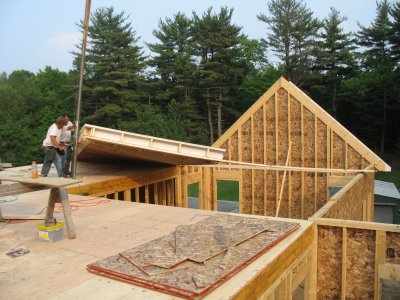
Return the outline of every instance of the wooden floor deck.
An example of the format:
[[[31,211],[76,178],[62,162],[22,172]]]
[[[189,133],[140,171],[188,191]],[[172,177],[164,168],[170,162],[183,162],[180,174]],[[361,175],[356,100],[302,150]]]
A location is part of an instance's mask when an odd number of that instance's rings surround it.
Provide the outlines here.
[[[146,299],[177,299],[176,297],[88,273],[85,266],[100,259],[148,242],[172,231],[179,225],[195,223],[209,215],[219,213],[214,212],[111,200],[100,198],[70,195],[71,207],[77,235],[77,239],[71,240],[66,237],[61,241],[51,244],[38,240],[36,225],[44,221],[36,220],[15,224],[7,224],[6,228],[17,231],[15,234],[6,236],[0,239],[0,295],[2,299]],[[208,295],[205,299],[229,299],[254,282],[267,267],[307,234],[311,234],[312,222],[297,220],[302,225],[299,229]],[[48,191],[44,190],[21,195],[12,204],[25,209],[31,209],[30,213],[36,212],[46,206]],[[12,248],[29,248],[29,254],[15,258],[8,257],[4,254]],[[62,219],[63,213],[56,213],[56,218]],[[295,254],[289,252],[290,258]]]

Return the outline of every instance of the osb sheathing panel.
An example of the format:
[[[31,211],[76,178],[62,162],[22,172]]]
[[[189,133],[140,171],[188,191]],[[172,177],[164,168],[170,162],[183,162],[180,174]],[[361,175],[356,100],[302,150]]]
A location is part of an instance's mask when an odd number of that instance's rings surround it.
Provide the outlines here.
[[[230,145],[228,151],[229,149],[230,160],[238,161],[239,160],[238,153],[238,132],[236,131],[230,138]]]
[[[287,91],[282,88],[277,92],[277,108],[278,118],[277,122],[278,136],[278,144],[277,148],[278,154],[278,165],[285,165],[287,159],[289,146],[289,140],[288,133],[289,135],[288,112],[289,112],[288,105],[288,95]],[[279,188],[277,192],[281,195],[281,198],[279,216],[284,217],[289,217],[289,192],[290,188],[288,180],[288,176],[286,176],[285,182],[283,182],[284,172],[279,172],[279,182],[278,186]],[[282,195],[281,192],[282,184],[283,186]]]
[[[327,128],[326,124],[319,119],[317,119],[317,130],[316,128],[317,136],[316,141],[317,163],[316,167],[321,168],[327,168]],[[316,190],[316,210],[319,210],[327,201],[328,194],[327,191],[327,173],[317,173]]]
[[[267,164],[276,165],[276,146],[275,115],[275,95],[266,101],[265,106],[265,115],[266,125],[265,123],[266,133],[265,149],[266,153],[265,158],[266,159],[265,163]],[[266,171],[266,200],[265,207],[266,215],[273,216],[275,215],[276,209],[277,190],[276,189],[277,171]]]
[[[224,160],[229,160],[229,152],[228,145],[228,141],[225,142],[225,144],[224,142],[220,148],[225,149],[226,149],[228,150],[224,152],[223,157]]]
[[[265,204],[266,210],[266,215],[270,216],[274,216],[276,211],[276,204],[277,206],[276,199],[276,192],[277,194],[276,187],[276,183],[275,185],[276,179],[276,172],[274,171],[266,171],[266,206]]]
[[[345,169],[346,167],[346,142],[335,133],[333,133],[332,142],[332,153],[333,151],[332,157],[332,168],[341,169]]]
[[[386,235],[386,263],[399,264],[400,264],[400,233],[396,232],[387,232]]]
[[[254,163],[264,163],[264,133],[263,110],[262,106],[253,116],[253,155]],[[260,170],[254,170],[252,174],[254,176],[253,181],[253,214],[260,215],[264,215],[264,184],[265,180],[264,175],[264,171]]]
[[[304,163],[304,167],[315,167],[315,117],[307,108],[303,108],[303,129],[304,155],[303,159]],[[315,213],[315,174],[306,172],[304,175],[303,189],[304,189],[303,195],[304,199],[303,198],[304,208],[303,206],[304,214],[304,218],[306,219],[311,216]]]
[[[354,148],[349,145],[347,147],[347,168],[350,169],[363,169],[363,159],[361,155],[357,152],[354,149]]]
[[[254,170],[253,173],[254,177],[253,190],[253,214],[260,215],[264,215],[264,209],[265,211],[264,204],[264,171],[262,170]]]
[[[278,120],[277,124],[278,128],[278,165],[285,165],[286,160],[288,151],[288,96],[285,90],[281,88],[277,94],[277,104]]]
[[[302,144],[301,117],[301,105],[299,101],[291,96],[290,99],[290,139],[291,143],[290,166],[302,167]],[[301,210],[302,178],[302,172],[290,172],[290,182],[291,188],[290,192],[291,204],[291,217],[301,219]]]
[[[368,196],[372,193],[371,186],[373,186],[374,174],[372,173],[368,173],[363,175],[358,175],[359,179],[355,182],[352,187],[342,194],[337,194],[337,197],[333,196],[332,198],[334,203],[325,214],[323,217],[328,218],[341,219],[352,220],[356,220],[363,221],[363,202],[366,206],[368,202]]]
[[[250,214],[252,213],[252,170],[241,170],[242,174],[241,191],[241,201],[240,205],[241,213]],[[252,155],[251,120],[249,119],[241,128],[241,141],[240,146],[242,150],[242,155],[241,160],[245,162],[252,162]]]
[[[374,290],[375,254],[375,231],[355,229],[348,229],[347,247],[346,266],[347,264],[346,273],[346,299],[374,299]]]
[[[265,116],[266,124],[265,123],[266,133],[265,149],[266,151],[266,159],[265,163],[268,164],[275,165],[277,164],[276,159],[276,145],[275,116],[275,97],[271,97],[265,104],[266,108],[265,112]]]
[[[317,265],[317,299],[340,299],[341,290],[341,286],[342,244],[342,228],[323,226],[318,226],[318,247],[317,254],[318,252]]]

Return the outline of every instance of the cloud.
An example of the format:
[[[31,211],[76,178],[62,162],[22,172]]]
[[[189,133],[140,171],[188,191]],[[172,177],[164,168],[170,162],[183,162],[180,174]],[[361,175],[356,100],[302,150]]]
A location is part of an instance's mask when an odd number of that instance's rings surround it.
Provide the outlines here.
[[[68,71],[72,66],[73,54],[72,56],[71,51],[77,51],[75,45],[79,44],[82,37],[81,33],[77,32],[60,32],[55,35],[51,37],[39,47],[34,50],[34,55],[36,62],[40,66],[39,68],[43,68],[47,65],[58,68],[64,71]]]
[[[71,48],[75,45],[79,43],[79,42],[82,37],[81,33],[77,32],[62,32],[55,35],[55,36],[50,39],[49,44],[54,46],[56,47],[67,48]]]

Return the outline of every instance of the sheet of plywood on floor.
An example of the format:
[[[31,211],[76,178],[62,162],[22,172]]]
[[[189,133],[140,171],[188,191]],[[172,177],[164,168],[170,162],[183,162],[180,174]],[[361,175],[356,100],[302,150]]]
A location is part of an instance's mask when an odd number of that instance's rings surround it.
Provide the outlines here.
[[[264,145],[265,147],[264,138],[264,133],[263,110],[262,106],[253,116],[253,126],[254,130],[253,135],[253,153],[254,163],[264,164]],[[260,170],[254,170],[253,172],[254,176],[253,181],[253,214],[260,215],[264,215],[264,181],[265,183],[264,175],[264,171]]]
[[[349,145],[347,145],[347,168],[350,169],[363,169],[363,159],[361,155],[352,147]]]
[[[99,261],[88,266],[90,271],[116,279],[120,278],[127,282],[153,288],[187,298],[202,296],[244,267],[248,265],[261,254],[269,249],[275,244],[286,237],[299,227],[299,223],[261,218],[253,218],[228,215],[214,215],[195,224],[179,226],[175,232],[176,238],[176,247],[178,256],[172,251],[166,251],[160,246],[152,247],[153,241],[135,248],[122,252],[123,256],[115,255]],[[181,254],[194,255],[195,259],[201,260],[205,259],[202,264],[192,264],[186,268],[179,268],[179,264],[173,272],[158,272],[156,267],[150,278],[146,274],[146,265],[142,264],[138,268],[133,262],[136,260],[152,262],[147,267],[152,268],[156,265],[161,265],[154,260],[160,257],[162,266],[173,265],[181,259]],[[158,239],[166,248],[170,248],[170,235]],[[211,236],[196,233],[202,230],[211,229]],[[195,231],[183,231],[184,235],[179,240],[180,228],[191,229]],[[223,248],[229,249],[232,253],[229,258],[223,250]],[[205,253],[197,257],[196,252],[201,250]],[[210,243],[213,238],[215,242],[214,247]],[[171,254],[172,260],[167,258]],[[206,251],[214,248],[215,251]],[[148,252],[144,256],[143,252]]]
[[[295,166],[302,167],[302,152],[301,123],[301,106],[300,102],[296,99],[290,95],[290,137],[291,145],[290,166]],[[301,202],[302,176],[301,172],[292,172],[290,176],[291,180],[291,217],[301,219]]]
[[[327,141],[328,137],[327,136],[327,128],[326,124],[319,119],[317,119],[317,126],[316,131],[317,139],[316,137],[317,146],[316,144],[317,160],[317,168],[327,168],[328,166],[327,147],[328,149]],[[316,210],[318,210],[328,201],[327,194],[327,179],[328,173],[317,173],[316,188]]]
[[[347,273],[346,299],[374,299],[374,289],[375,259],[375,231],[370,230],[354,229],[348,228],[347,253],[347,266],[346,275]]]
[[[341,276],[342,246],[342,228],[323,226],[318,226],[318,230],[317,269],[317,299],[340,299],[341,291]]]
[[[386,263],[399,264],[400,264],[400,233],[396,232],[387,232],[386,235]]]
[[[303,134],[304,150],[303,167],[315,167],[315,117],[308,109],[304,107],[303,110]],[[315,174],[307,172],[304,175],[303,189],[304,189],[303,193],[304,213],[304,218],[306,219],[311,216],[315,213]]]
[[[332,162],[332,168],[341,169],[345,169],[346,167],[346,142],[334,132],[333,131],[332,144],[332,159],[331,164]]]
[[[288,115],[288,94],[285,89],[281,88],[277,94],[277,110],[278,114],[277,118],[278,152],[278,165],[285,165],[288,154],[289,144],[289,139],[288,132],[289,134]],[[286,176],[285,182],[283,182],[284,174],[283,172],[279,172],[279,193],[283,184],[283,191],[282,196],[280,201],[280,205],[279,216],[284,217],[288,217],[289,213],[289,191],[290,189],[288,176]]]
[[[242,174],[241,190],[241,195],[240,199],[241,203],[241,213],[250,214],[252,213],[252,170],[241,170]],[[244,123],[240,130],[241,130],[241,143],[239,146],[242,150],[242,155],[241,159],[245,162],[252,162],[252,151],[251,134],[252,136],[251,127],[251,119]]]
[[[265,149],[266,153],[265,157],[266,159],[265,164],[276,165],[276,149],[275,138],[276,134],[275,127],[275,96],[273,96],[265,102],[265,118],[266,122],[265,127],[266,132]],[[265,203],[266,213],[264,214],[271,216],[275,215],[276,209],[276,180],[277,180],[275,171],[266,171],[266,193],[265,197],[266,205]]]

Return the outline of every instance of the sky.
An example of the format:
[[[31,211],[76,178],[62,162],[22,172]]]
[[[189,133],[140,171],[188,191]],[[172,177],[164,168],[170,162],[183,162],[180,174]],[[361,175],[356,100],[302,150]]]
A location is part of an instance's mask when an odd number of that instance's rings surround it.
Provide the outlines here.
[[[44,69],[47,65],[62,71],[68,71],[72,66],[72,56],[70,52],[75,49],[74,45],[78,43],[82,36],[78,29],[77,23],[84,18],[85,0],[0,0],[0,71],[9,74],[13,71],[22,69],[37,72]],[[266,24],[257,19],[257,14],[268,14],[267,6],[268,0],[141,0],[92,0],[91,7],[92,12],[101,7],[113,6],[116,12],[125,11],[139,40],[139,45],[143,46],[146,54],[150,54],[144,43],[153,43],[157,41],[152,34],[153,30],[158,29],[158,23],[160,19],[171,18],[178,12],[184,12],[189,18],[194,10],[200,16],[208,7],[213,7],[216,13],[223,6],[234,9],[232,23],[242,27],[242,32],[251,38],[258,39],[265,38],[267,30]],[[349,19],[342,25],[346,31],[355,31],[359,29],[357,22],[368,27],[376,16],[376,0],[303,0],[307,7],[313,11],[315,16],[322,19],[328,16],[330,7],[334,7]]]

